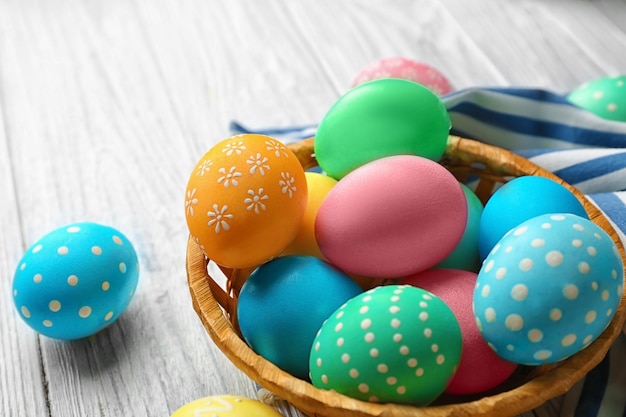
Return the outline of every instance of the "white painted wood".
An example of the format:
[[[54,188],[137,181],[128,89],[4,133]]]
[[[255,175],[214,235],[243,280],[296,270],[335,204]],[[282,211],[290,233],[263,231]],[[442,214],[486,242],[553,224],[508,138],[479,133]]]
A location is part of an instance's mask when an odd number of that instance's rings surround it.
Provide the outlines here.
[[[622,1],[543,1],[449,0],[337,1],[233,0],[110,0],[105,2],[73,0],[0,0],[0,182],[2,223],[0,329],[0,416],[166,416],[185,403],[205,395],[229,393],[255,397],[257,388],[212,345],[191,306],[184,270],[186,231],[183,215],[184,188],[190,168],[210,146],[228,135],[228,123],[235,119],[253,128],[316,123],[364,65],[384,56],[406,56],[427,62],[443,71],[457,88],[490,85],[538,86],[565,92],[594,77],[626,71],[626,4]],[[114,325],[88,339],[67,343],[36,336],[15,314],[10,292],[10,278],[23,249],[49,230],[71,222],[86,220],[112,225],[126,234],[137,247],[142,270],[138,291],[127,312]]]
[[[6,410],[12,410],[11,416],[47,415],[46,400],[42,377],[42,368],[38,337],[33,333],[28,331],[25,324],[19,321],[13,302],[12,278],[24,245],[20,225],[20,214],[16,199],[15,179],[12,172],[11,145],[6,135],[3,115],[5,108],[0,98],[0,193],[2,200],[0,207],[0,219],[2,219],[2,233],[0,249],[0,325],[0,410],[4,410],[3,415],[8,415]]]

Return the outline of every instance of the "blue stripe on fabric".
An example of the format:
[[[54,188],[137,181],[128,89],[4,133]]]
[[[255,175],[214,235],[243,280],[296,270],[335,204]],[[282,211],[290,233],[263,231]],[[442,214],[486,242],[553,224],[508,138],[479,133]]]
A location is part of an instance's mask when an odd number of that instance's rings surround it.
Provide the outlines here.
[[[583,386],[576,409],[574,413],[574,417],[586,417],[597,416],[608,381],[610,369],[610,355],[607,355],[600,363],[586,375]]]
[[[252,130],[243,126],[243,125],[236,121],[231,121],[229,128],[231,132],[244,133],[256,133],[268,135],[292,135],[294,138],[299,137],[305,138],[311,135],[310,132],[318,126],[316,125],[292,126],[288,127],[278,128],[267,128],[255,130]]]
[[[484,90],[506,95],[535,100],[536,101],[567,105],[571,107],[578,108],[578,107],[568,100],[566,97],[547,90],[537,89],[509,88],[485,88]]]
[[[542,102],[547,102],[557,104],[561,104],[576,108],[578,108],[575,104],[570,101],[563,95],[558,94],[548,90],[533,88],[498,87],[470,87],[467,88],[451,92],[441,97],[441,99],[445,102],[456,97],[470,93],[491,92],[499,94],[511,96]]]
[[[626,151],[618,154],[610,155],[579,163],[563,169],[555,170],[554,174],[560,177],[571,184],[573,184],[611,173],[618,170],[626,168]]]
[[[613,193],[600,193],[598,194],[590,194],[588,195],[598,206],[614,223],[625,235],[626,233],[626,204]]]
[[[581,128],[553,122],[542,121],[528,117],[512,115],[490,110],[471,102],[462,102],[447,110],[451,113],[461,113],[465,115],[503,129],[526,135],[553,138],[572,143],[591,145],[606,147],[626,147],[626,134],[612,133],[608,133],[596,130]]]

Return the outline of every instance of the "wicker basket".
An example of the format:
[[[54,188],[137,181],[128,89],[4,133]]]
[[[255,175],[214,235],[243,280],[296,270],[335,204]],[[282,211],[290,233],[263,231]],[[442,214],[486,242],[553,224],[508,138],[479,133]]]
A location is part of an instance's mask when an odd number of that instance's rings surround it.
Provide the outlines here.
[[[537,407],[547,401],[564,393],[601,361],[622,329],[626,316],[626,297],[623,297],[613,320],[606,330],[587,348],[557,365],[537,367],[523,367],[498,389],[484,395],[467,398],[442,397],[429,407],[415,407],[406,405],[366,403],[333,392],[317,389],[306,381],[295,378],[253,352],[243,340],[237,330],[235,314],[238,294],[251,270],[235,270],[219,267],[226,278],[225,291],[209,265],[209,261],[190,237],[187,249],[187,274],[194,308],[212,339],[234,364],[260,385],[286,400],[311,417],[413,417],[492,416],[497,417],[514,416]],[[610,234],[625,260],[624,249],[617,234],[603,214],[578,191],[550,173],[527,160],[502,149],[467,139],[451,136],[442,163],[462,182],[470,176],[479,178],[476,193],[484,203],[497,185],[513,177],[525,175],[539,175],[558,181],[573,192],[584,206],[591,220]],[[317,165],[313,155],[313,138],[290,146],[306,169]]]

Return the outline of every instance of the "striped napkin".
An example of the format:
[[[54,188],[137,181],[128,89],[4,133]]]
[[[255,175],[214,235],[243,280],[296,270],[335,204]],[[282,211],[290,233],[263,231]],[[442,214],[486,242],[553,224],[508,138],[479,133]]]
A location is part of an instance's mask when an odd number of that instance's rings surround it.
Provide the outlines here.
[[[622,240],[626,245],[626,123],[605,120],[570,103],[565,96],[541,89],[507,88],[470,88],[441,97],[452,119],[452,134],[477,140],[513,151],[555,174],[578,189],[607,216]],[[554,417],[626,417],[626,334],[622,333],[604,360],[565,395],[536,411],[534,415]],[[315,135],[316,125],[269,129],[251,130],[233,121],[230,127],[233,134],[255,132],[269,135],[288,143]]]

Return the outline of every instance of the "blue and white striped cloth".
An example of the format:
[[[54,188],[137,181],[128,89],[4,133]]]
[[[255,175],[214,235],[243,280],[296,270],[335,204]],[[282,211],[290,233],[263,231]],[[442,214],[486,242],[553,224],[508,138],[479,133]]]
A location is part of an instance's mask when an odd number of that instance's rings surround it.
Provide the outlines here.
[[[626,244],[626,122],[618,122],[602,119],[570,103],[565,96],[539,89],[507,88],[470,88],[442,97],[452,120],[452,134],[474,139],[514,151],[555,174],[577,188],[611,220],[622,241]],[[538,416],[563,417],[626,417],[626,334],[622,333],[605,359],[568,393],[534,414]],[[314,136],[316,125],[255,130],[253,132],[268,134],[287,143]],[[234,121],[231,125],[231,133],[248,133],[252,131]]]

